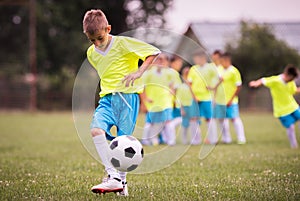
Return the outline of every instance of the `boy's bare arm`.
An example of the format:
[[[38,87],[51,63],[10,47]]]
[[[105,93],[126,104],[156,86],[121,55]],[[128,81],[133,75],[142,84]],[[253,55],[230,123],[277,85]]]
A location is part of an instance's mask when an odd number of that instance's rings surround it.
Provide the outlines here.
[[[255,88],[259,87],[263,85],[263,83],[262,79],[257,79],[259,80],[256,80],[249,82],[249,87],[251,87]]]
[[[121,82],[126,84],[124,85],[127,87],[131,85],[131,86],[133,85],[135,80],[141,77],[143,74],[149,67],[153,62],[158,55],[150,55],[152,56],[148,56],[143,63],[136,72],[130,74],[124,77],[123,81]]]
[[[232,103],[233,99],[237,96],[238,96],[238,95],[241,90],[242,86],[240,85],[241,86],[237,86],[236,90],[232,97],[230,99],[227,104],[227,106],[230,106]]]

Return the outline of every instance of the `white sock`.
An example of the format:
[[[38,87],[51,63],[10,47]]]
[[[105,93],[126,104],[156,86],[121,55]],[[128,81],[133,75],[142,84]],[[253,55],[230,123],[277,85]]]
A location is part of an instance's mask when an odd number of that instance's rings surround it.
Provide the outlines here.
[[[113,167],[108,158],[109,156],[109,146],[106,139],[105,135],[101,134],[94,137],[93,138],[94,143],[99,156],[102,162],[105,167],[106,172],[113,178],[120,178],[119,174],[118,173],[114,167]]]
[[[164,126],[164,123],[153,123],[155,124],[151,124],[151,126],[150,126],[147,139],[151,140],[149,141],[152,142],[153,145],[157,145],[159,143],[158,136],[158,135],[162,130]]]
[[[167,143],[168,138],[167,134],[167,130],[165,126],[160,133],[162,138],[162,141],[165,143]]]
[[[246,142],[245,134],[244,131],[244,127],[242,122],[240,118],[238,117],[234,119],[233,118],[233,122],[236,132],[238,141],[241,142]]]
[[[176,126],[177,126],[181,124],[182,120],[182,118],[180,117],[176,117],[178,118],[173,119],[169,122],[174,128],[175,130]]]
[[[223,123],[222,134],[224,132],[226,136],[231,136],[230,131],[229,123],[229,119],[225,118],[227,119],[224,119]]]
[[[164,131],[164,136],[166,137],[166,141],[165,142],[169,145],[175,145],[176,143],[176,133],[175,126],[169,122],[165,124]]]
[[[215,119],[211,119],[207,122],[208,130],[208,135],[207,139],[209,140],[210,144],[216,144],[218,140],[217,127]]]
[[[298,146],[298,145],[295,133],[295,129],[294,125],[292,125],[288,128],[287,129],[287,133],[290,143],[291,148],[297,148]]]
[[[222,141],[225,143],[230,143],[232,142],[231,135],[229,129],[229,123],[228,119],[220,119],[219,121],[221,129],[222,137]]]
[[[191,136],[191,144],[197,144],[201,143],[201,132],[199,124],[200,123],[196,120],[197,121],[190,121],[190,125],[189,128],[190,126]]]
[[[187,144],[187,136],[188,128],[186,128],[182,126],[181,129],[182,144]]]
[[[150,145],[151,143],[148,137],[149,137],[149,133],[151,125],[150,123],[145,123],[143,130],[143,132],[142,143],[146,145]]]
[[[127,172],[119,172],[120,177],[122,182],[125,183],[126,183],[126,178]]]

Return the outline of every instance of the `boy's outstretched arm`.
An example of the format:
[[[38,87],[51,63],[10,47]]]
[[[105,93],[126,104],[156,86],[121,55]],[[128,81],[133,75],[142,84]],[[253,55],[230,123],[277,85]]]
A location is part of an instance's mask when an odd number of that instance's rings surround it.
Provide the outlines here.
[[[153,62],[158,55],[150,55],[152,56],[148,56],[143,63],[136,72],[130,74],[124,77],[123,81],[122,82],[123,84],[124,82],[126,87],[127,87],[131,85],[132,87],[133,85],[135,80],[141,77],[143,74]]]
[[[249,87],[251,87],[255,88],[259,87],[263,85],[263,83],[262,79],[257,79],[259,80],[250,81],[249,83]]]

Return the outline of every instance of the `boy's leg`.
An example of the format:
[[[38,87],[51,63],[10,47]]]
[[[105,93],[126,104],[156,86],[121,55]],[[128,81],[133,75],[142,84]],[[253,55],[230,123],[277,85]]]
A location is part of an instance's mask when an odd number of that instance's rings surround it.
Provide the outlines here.
[[[98,154],[104,166],[106,171],[110,177],[114,178],[114,177],[119,179],[120,177],[118,173],[109,161],[108,157],[109,153],[109,146],[107,142],[106,135],[109,131],[111,127],[114,123],[114,118],[112,114],[111,100],[111,96],[107,95],[100,99],[99,104],[94,113],[93,118],[91,125],[91,134]]]
[[[206,119],[207,123],[207,138],[209,143],[212,144],[216,144],[217,142],[217,128],[215,120],[213,118],[213,108],[212,101],[204,101],[201,106],[200,111],[202,111],[202,116]]]
[[[214,116],[217,120],[218,121],[222,136],[222,142],[227,144],[232,142],[231,137],[229,130],[229,126],[228,119],[226,117],[226,105],[216,104],[214,107]]]
[[[166,122],[165,125],[164,129],[164,133],[165,139],[164,137],[165,142],[169,145],[171,145],[171,146],[176,144],[176,132],[175,128],[170,121],[168,122]]]
[[[128,190],[126,178],[127,172],[119,172],[121,179],[123,187],[123,191],[122,191],[117,194],[120,196],[127,196],[129,195]]]
[[[106,171],[110,177],[120,179],[120,177],[118,173],[115,168],[114,168],[110,162],[108,157],[109,153],[109,145],[108,145],[104,130],[97,128],[93,128],[91,131],[93,138],[94,143],[98,154],[104,166]]]
[[[150,127],[151,129],[151,124],[147,122],[146,122],[144,126],[143,131],[142,144],[145,145],[150,145],[151,143],[149,139],[148,140],[149,135]]]
[[[187,144],[188,142],[188,131],[189,129],[191,134],[192,134],[190,125],[190,118],[188,118],[188,114],[184,114],[186,115],[182,117],[181,128],[180,126],[181,132],[181,133],[182,144]],[[185,111],[187,111],[186,108]]]
[[[164,129],[162,133],[163,134],[163,138],[168,145],[172,145],[176,144],[176,126],[180,124],[182,122],[182,118],[181,117],[177,117],[167,122]]]
[[[222,137],[222,142],[228,144],[232,142],[231,136],[229,130],[228,132],[229,128],[227,125],[229,124],[226,123],[226,119],[219,119],[220,127],[221,127]]]
[[[170,127],[171,125],[174,129],[175,131],[176,129],[176,127],[182,123],[182,118],[181,117],[177,117],[173,119],[168,123],[170,123]]]
[[[159,144],[158,135],[162,130],[164,126],[164,123],[163,122],[159,123],[152,123],[149,130],[147,139],[151,140],[149,141],[152,142],[152,145],[157,145]]]
[[[293,123],[289,128],[285,129],[287,130],[287,134],[288,136],[291,148],[298,148],[298,144],[295,133],[295,127]]]
[[[229,136],[231,136],[229,124],[229,119],[227,118],[225,118],[223,122],[222,129],[222,135]]]
[[[202,139],[201,138],[201,132],[198,119],[193,119],[190,121],[190,125],[189,125],[191,133],[191,144],[195,145],[200,144]]]
[[[94,144],[102,162],[105,167],[106,172],[108,173],[108,178],[104,179],[102,183],[99,184],[92,187],[92,192],[97,193],[115,192],[119,192],[123,190],[123,186],[121,182],[120,176],[113,166],[111,164],[108,157],[109,153],[109,147],[106,139],[105,132],[104,130],[97,128],[92,128],[91,132],[93,137]]]
[[[182,144],[187,144],[187,140],[188,126],[187,128],[182,126],[181,128],[181,132]]]
[[[210,144],[216,144],[218,140],[217,131],[217,127],[215,119],[211,118],[212,119],[207,119],[207,124],[208,136],[207,138]]]
[[[295,132],[295,123],[300,120],[300,110],[298,109],[293,112],[293,113],[283,116],[279,117],[279,119],[282,125],[286,128],[291,148],[298,148],[298,145]]]
[[[240,118],[241,117],[236,117],[238,118],[234,118],[233,121],[233,125],[234,125],[237,136],[238,144],[245,144],[246,142],[245,134],[244,131],[244,127],[242,122]]]
[[[242,122],[239,116],[239,109],[238,104],[234,104],[228,107],[226,112],[227,117],[232,119],[235,130],[236,131],[238,144],[245,144],[246,142],[245,134],[244,129],[243,123]]]

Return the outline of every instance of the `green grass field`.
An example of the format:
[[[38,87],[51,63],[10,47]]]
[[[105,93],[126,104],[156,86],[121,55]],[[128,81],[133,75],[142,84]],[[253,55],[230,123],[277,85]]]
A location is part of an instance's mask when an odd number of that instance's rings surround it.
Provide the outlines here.
[[[230,145],[217,145],[211,154],[203,160],[199,160],[198,156],[201,146],[193,146],[177,161],[172,165],[160,171],[148,174],[129,174],[128,179],[130,196],[126,198],[118,197],[114,194],[96,195],[90,192],[91,186],[99,183],[104,175],[103,167],[84,149],[75,130],[71,113],[44,113],[0,112],[0,200],[133,200],[277,200],[300,200],[300,150],[291,150],[284,129],[276,119],[269,113],[243,114],[242,117],[245,127],[248,143],[244,145],[238,145],[234,143]],[[152,149],[161,149],[162,145],[155,148],[145,148],[146,153]]]

